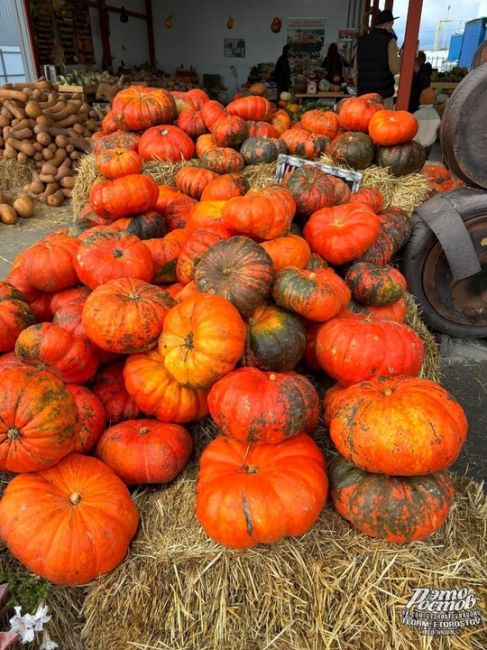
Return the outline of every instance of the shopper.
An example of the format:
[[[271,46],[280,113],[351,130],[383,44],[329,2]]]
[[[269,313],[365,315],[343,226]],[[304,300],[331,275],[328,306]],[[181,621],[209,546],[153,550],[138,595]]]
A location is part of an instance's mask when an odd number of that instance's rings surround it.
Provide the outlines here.
[[[369,93],[378,93],[383,97],[385,108],[392,108],[395,82],[394,77],[400,70],[400,57],[397,45],[397,38],[393,29],[393,22],[397,19],[390,10],[384,10],[378,13],[374,26],[369,33],[358,40],[354,70],[354,78],[357,85],[358,95]]]
[[[291,73],[289,61],[291,50],[291,46],[287,43],[283,48],[281,56],[277,60],[274,70],[274,77],[277,88],[277,96],[280,97],[281,92],[288,91],[290,87],[291,77]]]
[[[410,101],[408,110],[413,113],[419,108],[420,102],[420,96],[422,91],[430,86],[431,82],[432,70],[431,64],[426,62],[426,56],[424,51],[419,51],[416,60],[412,81]]]
[[[441,119],[438,114],[433,105],[436,97],[435,91],[430,87],[425,89],[421,92],[419,109],[414,114],[418,122],[418,131],[414,139],[422,145],[425,149],[427,158],[429,157],[433,145],[436,141],[438,136],[438,131],[441,123]]]
[[[331,84],[342,84],[345,80],[344,69],[347,67],[347,63],[339,51],[336,43],[331,43],[328,49],[327,54],[322,63],[322,67],[325,71],[325,77]]]

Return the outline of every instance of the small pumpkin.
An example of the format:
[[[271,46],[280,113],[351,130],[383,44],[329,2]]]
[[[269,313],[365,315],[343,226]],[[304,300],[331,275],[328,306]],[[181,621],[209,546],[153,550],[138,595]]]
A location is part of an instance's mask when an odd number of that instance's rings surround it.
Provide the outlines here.
[[[194,140],[201,135],[207,133],[208,131],[201,115],[201,111],[190,108],[187,108],[180,111],[176,121],[176,125],[190,137]]]
[[[210,100],[203,104],[200,109],[202,118],[205,124],[207,129],[210,130],[215,122],[226,113],[224,106],[219,102],[215,100]]]
[[[464,411],[447,391],[432,380],[404,377],[381,377],[349,387],[340,397],[338,406],[333,412],[330,424],[330,435],[339,452],[350,462],[365,471],[396,476],[414,476],[428,474],[446,469],[456,460],[465,441],[468,426]]]
[[[121,148],[103,150],[96,157],[95,164],[97,169],[100,174],[111,180],[131,174],[140,174],[142,171],[143,161],[139,154],[133,150]]]
[[[348,98],[344,100],[339,109],[338,117],[341,126],[347,131],[359,131],[364,133],[368,133],[368,128],[370,121],[375,113],[384,109],[382,98],[377,93],[369,93],[361,96]]]
[[[368,126],[368,132],[374,143],[380,146],[390,146],[403,144],[413,139],[418,130],[418,123],[415,117],[407,111],[395,110],[381,110],[373,114]]]
[[[395,243],[394,236],[381,229],[373,243],[355,260],[358,261],[370,263],[379,266],[385,266],[389,264],[394,253]]]
[[[141,240],[164,237],[166,233],[166,222],[164,217],[157,211],[153,210],[142,214],[129,217],[121,218],[111,222],[106,226],[107,230],[118,231],[122,231],[128,234],[137,236]]]
[[[52,468],[15,477],[9,484],[0,503],[0,535],[12,554],[34,574],[56,584],[73,586],[83,584],[115,568],[126,556],[128,546],[137,529],[138,523],[137,509],[127,488],[111,469],[97,459],[72,453]]]
[[[193,279],[196,267],[203,255],[218,242],[231,237],[231,232],[223,226],[213,226],[211,230],[196,230],[191,233],[184,245],[179,255],[176,266],[176,271],[177,279],[186,286]]]
[[[201,201],[225,201],[235,196],[243,196],[250,188],[249,183],[246,177],[241,174],[234,173],[232,174],[225,174],[221,176],[216,175],[205,187],[201,195]]]
[[[143,160],[147,161],[152,160],[158,160],[166,162],[178,162],[191,159],[194,153],[194,144],[190,136],[181,129],[176,126],[166,125],[150,127],[142,135],[138,144],[138,151]]]
[[[342,197],[337,192],[337,187],[331,177],[322,170],[316,167],[304,165],[296,168],[288,175],[285,182],[285,186],[291,193],[295,200],[298,213],[308,216],[324,207],[330,207],[345,202],[349,195],[349,191],[343,190]],[[339,178],[338,181],[347,187]]]
[[[322,452],[309,436],[303,434],[293,437],[278,445],[255,444],[251,445],[221,436],[211,442],[205,449],[200,459],[200,468],[197,480],[196,505],[196,516],[206,533],[218,543],[234,548],[248,548],[263,543],[271,544],[288,535],[299,536],[311,529],[325,504],[328,490],[328,484]]]
[[[306,130],[302,128],[291,128],[281,133],[280,137],[285,143],[289,154],[307,159],[314,160],[318,158],[320,154],[324,152],[329,141],[326,137],[322,140],[315,137]]]
[[[247,121],[248,135],[249,138],[278,138],[279,134],[273,125],[267,122],[259,121]]]
[[[286,153],[287,149],[285,143],[279,139],[267,137],[250,137],[241,144],[240,152],[247,164],[251,165],[274,162],[281,153]]]
[[[271,117],[271,123],[278,135],[278,137],[285,131],[291,127],[291,118],[288,112],[279,108]]]
[[[93,392],[99,399],[103,405],[106,415],[107,422],[111,425],[124,420],[137,418],[141,412],[135,401],[126,390],[124,380],[124,361],[117,361],[117,362],[109,364],[99,370],[95,377],[91,388]]]
[[[12,285],[6,282],[0,281],[0,352],[6,352],[14,349],[15,343],[18,336],[22,330],[36,322],[35,317],[24,295]]]
[[[111,280],[97,287],[88,297],[83,309],[82,322],[87,337],[102,349],[117,353],[125,354],[143,351],[153,346],[160,335],[163,322],[174,301],[167,293],[160,288],[135,278],[123,278]]]
[[[383,211],[378,214],[381,230],[384,234],[390,236],[392,240],[394,253],[401,249],[408,242],[412,229],[412,221],[408,214],[402,210],[394,206],[390,206],[388,209]]]
[[[195,149],[197,157],[201,159],[204,153],[205,153],[211,149],[216,148],[216,144],[211,133],[207,133],[209,134],[204,134],[199,136],[196,141],[195,145]]]
[[[153,415],[160,421],[165,422],[185,423],[200,419],[208,414],[207,399],[207,390],[190,388],[181,385],[169,374],[164,365],[164,359],[155,349],[141,354],[131,355],[127,358],[123,372],[125,386],[128,393],[143,413]]]
[[[115,472],[127,485],[133,485],[149,483],[167,483],[174,479],[185,467],[191,454],[193,446],[191,436],[185,428],[177,424],[164,423],[149,419],[128,420],[111,427],[104,432],[97,443],[96,456]]]
[[[93,153],[98,154],[105,150],[118,148],[129,149],[137,151],[140,134],[117,129],[116,131],[106,134],[102,132],[96,132],[91,136],[90,141]]]
[[[25,366],[12,366],[8,367],[3,365],[0,371],[2,390],[0,397],[0,471],[5,472],[30,472],[45,468],[55,464],[73,449],[73,439],[77,415],[74,401],[61,380],[49,372]]]
[[[230,148],[214,147],[203,153],[201,160],[202,166],[219,174],[228,174],[240,171],[244,166],[245,163],[243,158],[240,153]]]
[[[312,109],[304,113],[301,118],[301,126],[308,131],[321,134],[331,139],[335,138],[337,134],[339,126],[339,122],[337,114],[331,111],[325,111],[318,109]]]
[[[175,177],[175,184],[177,189],[181,192],[190,196],[195,199],[199,200],[204,190],[209,183],[215,179],[219,178],[218,175],[210,170],[196,167],[185,166],[178,170]]]
[[[158,197],[158,187],[152,178],[143,174],[134,174],[121,177],[112,181],[107,181],[94,184],[91,189],[89,199],[91,209],[96,215],[112,220],[129,215],[146,212],[155,208]]]
[[[389,266],[381,267],[365,262],[358,262],[349,267],[345,276],[345,281],[351,290],[352,296],[357,302],[366,305],[382,306],[390,304],[402,298],[407,288],[406,278],[396,269]]]
[[[80,244],[77,239],[64,235],[53,235],[47,240],[41,241],[29,247],[20,257],[19,262],[27,284],[32,288],[48,292],[55,292],[79,284],[73,263],[73,258]],[[16,270],[14,264],[11,270]]]
[[[163,356],[166,369],[175,380],[183,386],[197,389],[209,387],[224,375],[234,368],[244,351],[246,332],[246,327],[237,310],[231,303],[220,296],[196,294],[173,307],[165,319],[163,330],[159,340],[159,352]]]
[[[310,258],[310,249],[304,238],[294,234],[290,234],[265,241],[260,244],[272,259],[273,267],[276,273],[282,269],[288,267],[295,267],[301,269],[305,268]]]
[[[113,120],[119,129],[140,131],[157,124],[170,124],[176,118],[176,105],[173,97],[163,89],[133,85],[118,92],[113,100],[111,109]]]
[[[420,371],[424,356],[424,345],[415,331],[403,324],[390,320],[373,320],[361,315],[357,314],[343,317],[337,317],[323,325],[316,338],[316,355],[324,371],[339,382],[343,386],[347,386],[381,376],[394,376],[403,375],[416,376]]]
[[[366,133],[347,132],[337,136],[330,144],[327,151],[335,162],[344,164],[354,169],[359,170],[365,169],[371,165],[375,156],[375,146],[371,138]]]
[[[149,250],[152,256],[154,265],[154,273],[152,282],[156,284],[163,284],[177,281],[176,268],[177,260],[184,244],[190,234],[182,229],[174,229],[163,238],[158,238],[145,240],[144,243]]]
[[[217,147],[231,147],[240,145],[248,136],[248,130],[247,123],[241,118],[235,115],[231,115],[225,114],[220,117],[212,126],[210,130]]]
[[[350,203],[329,208],[323,208],[313,213],[304,228],[303,234],[312,251],[316,252],[331,264],[339,265],[350,261],[360,256],[371,246],[378,236],[380,227],[378,218],[370,208],[364,205]]]
[[[238,116],[244,120],[265,121],[269,121],[273,112],[271,103],[264,97],[260,96],[248,96],[233,101],[228,104],[226,108],[227,112],[231,115]]]
[[[73,453],[87,453],[92,450],[105,427],[106,421],[106,416],[104,407],[100,399],[90,390],[84,386],[71,384],[66,387],[75,402],[77,414],[77,419],[74,431],[73,442]]]
[[[276,278],[272,290],[273,298],[278,305],[301,315],[310,320],[323,322],[332,318],[340,312],[350,299],[350,291],[343,280],[331,269],[327,268],[316,271],[301,270],[294,268],[284,268],[276,274]]]
[[[246,346],[243,362],[244,366],[254,366],[264,370],[283,372],[293,370],[300,360],[303,354],[306,342],[306,330],[297,316],[275,305],[268,303],[257,307],[248,319]]]
[[[53,294],[49,292],[43,291],[33,288],[27,279],[25,271],[21,263],[14,260],[6,280],[10,284],[20,291],[26,299],[37,321],[44,321],[52,319],[52,312],[50,307],[51,299]]]
[[[364,472],[339,455],[329,464],[330,492],[332,502],[337,511],[363,534],[400,544],[406,544],[426,538],[442,526],[448,515],[454,495],[454,489],[451,481],[446,473],[438,473],[415,477],[394,477]]]
[[[196,230],[208,228],[210,226],[215,225],[224,226],[222,214],[226,201],[222,200],[203,200],[191,207],[188,216],[185,229],[188,234]]]
[[[239,236],[218,242],[201,257],[194,274],[194,278],[197,289],[201,292],[221,296],[231,303],[245,316],[249,316],[268,294],[272,285],[274,274],[272,266],[272,260],[263,248],[248,238]]]
[[[376,215],[384,209],[384,197],[381,191],[376,188],[371,188],[363,187],[351,194],[350,201],[352,203],[359,203],[367,206],[371,208]]]
[[[388,168],[394,176],[402,176],[414,173],[420,171],[425,164],[426,158],[424,146],[413,140],[404,144],[385,147],[378,147],[376,157],[376,164],[382,167]]]

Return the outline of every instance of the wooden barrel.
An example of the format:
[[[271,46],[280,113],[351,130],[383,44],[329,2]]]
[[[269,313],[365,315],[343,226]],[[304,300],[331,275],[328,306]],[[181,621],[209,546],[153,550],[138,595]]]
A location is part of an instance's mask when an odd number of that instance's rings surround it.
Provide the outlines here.
[[[459,178],[463,180],[470,186],[487,190],[487,65],[480,65],[466,76],[459,84],[452,94],[443,114],[440,135],[443,159],[448,168]]]
[[[474,55],[472,67],[475,69],[480,65],[487,62],[487,41],[485,41],[479,45]]]

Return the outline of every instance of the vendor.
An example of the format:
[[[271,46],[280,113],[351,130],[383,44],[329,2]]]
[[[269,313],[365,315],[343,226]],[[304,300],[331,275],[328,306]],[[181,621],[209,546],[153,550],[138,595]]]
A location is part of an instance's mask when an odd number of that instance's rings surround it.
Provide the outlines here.
[[[325,71],[325,78],[332,84],[341,85],[346,79],[346,70],[348,66],[347,63],[339,51],[336,43],[331,43],[328,49],[327,54],[322,63],[322,67]]]
[[[291,46],[287,43],[283,48],[281,56],[278,59],[276,63],[273,75],[277,86],[277,97],[280,97],[281,92],[289,91],[291,80],[291,73],[289,59],[291,52]]]

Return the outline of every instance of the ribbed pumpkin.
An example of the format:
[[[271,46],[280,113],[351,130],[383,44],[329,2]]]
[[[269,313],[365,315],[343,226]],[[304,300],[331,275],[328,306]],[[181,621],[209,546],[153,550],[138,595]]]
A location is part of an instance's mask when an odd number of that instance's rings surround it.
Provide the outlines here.
[[[198,137],[195,144],[195,149],[197,157],[201,159],[204,153],[205,153],[211,149],[216,148],[215,142],[211,133],[207,133],[209,134],[204,134]]]
[[[75,301],[76,302],[81,301],[82,303],[91,292],[91,290],[87,287],[81,286],[67,289],[52,294],[50,304],[51,310],[53,314],[59,309],[63,307],[68,303]]]
[[[80,281],[93,289],[107,281],[126,277],[137,278],[146,282],[150,282],[154,274],[154,262],[150,251],[140,239],[134,235],[119,230],[119,232],[99,232],[84,240],[80,246],[74,259],[74,266]]]
[[[15,347],[15,353],[24,363],[47,369],[66,383],[84,383],[93,377],[97,369],[98,363],[94,352],[90,344],[86,339],[75,336],[61,327],[51,323],[39,323],[26,328],[19,334]]]
[[[140,240],[163,237],[166,233],[166,223],[165,218],[158,212],[154,210],[142,214],[118,219],[105,226],[107,230],[116,231],[123,231],[129,234],[137,236]]]
[[[271,259],[264,249],[247,237],[233,237],[227,240],[218,242],[201,257],[194,274],[194,280],[199,292],[221,296],[232,303],[244,316],[249,316],[259,304],[263,302],[271,288],[274,277]]]
[[[210,100],[201,106],[201,115],[207,129],[210,130],[215,122],[226,113],[224,106],[219,102],[215,100]]]
[[[395,206],[390,206],[388,209],[378,214],[381,230],[386,235],[391,236],[393,243],[393,252],[396,252],[402,248],[408,241],[412,230],[412,221],[408,214]]]
[[[74,299],[63,304],[54,312],[52,322],[77,337],[85,337],[84,329],[81,320],[82,312],[87,296],[81,296],[77,299]]]
[[[209,183],[215,179],[219,178],[218,175],[210,170],[199,167],[195,167],[185,166],[178,170],[175,177],[175,184],[177,189],[181,192],[199,200],[204,190]]]
[[[201,195],[201,201],[225,201],[235,196],[243,196],[250,188],[247,178],[241,174],[234,173],[221,176],[216,175],[216,177],[207,184]]]
[[[381,229],[373,243],[355,260],[358,261],[370,263],[379,266],[385,266],[390,263],[395,247],[395,241],[392,235]]]
[[[202,166],[219,174],[228,174],[240,171],[244,166],[244,159],[238,152],[230,148],[214,147],[203,153],[201,157]]]
[[[426,160],[426,154],[423,146],[417,142],[413,140],[404,144],[386,147],[378,147],[376,157],[376,162],[379,166],[388,168],[393,175],[398,176],[402,176],[414,173],[420,171]]]
[[[177,118],[176,123],[177,126],[193,139],[195,139],[199,136],[208,132],[200,111],[189,108],[180,111]]]
[[[176,105],[173,97],[163,89],[133,85],[118,92],[113,100],[111,109],[113,120],[119,129],[139,131],[157,124],[169,124],[176,118]]]
[[[77,419],[74,431],[73,440],[73,453],[87,453],[92,450],[105,427],[106,421],[106,416],[104,407],[100,399],[90,390],[84,386],[71,384],[66,387],[75,402],[77,414]]]
[[[108,149],[121,148],[130,149],[137,151],[140,134],[121,130],[117,130],[109,134],[105,134],[102,132],[95,132],[90,139],[93,153],[98,154],[102,151]]]
[[[142,135],[138,144],[138,151],[143,160],[158,160],[166,162],[178,162],[191,159],[194,153],[194,144],[190,136],[181,129],[175,126],[167,125],[150,127]]]
[[[78,284],[77,276],[73,266],[73,258],[79,246],[79,240],[65,235],[53,235],[47,240],[41,241],[31,246],[20,255],[19,263],[27,283],[30,287],[43,291],[54,292]],[[15,271],[15,262],[11,269]]]
[[[265,241],[260,244],[272,259],[273,267],[276,273],[282,269],[288,267],[295,267],[300,269],[304,269],[310,258],[310,250],[308,244],[301,236],[291,234]]]
[[[352,193],[350,200],[351,203],[359,203],[370,207],[376,215],[383,210],[384,204],[384,197],[381,191],[376,188],[368,188],[362,187],[356,192]]]
[[[324,207],[330,207],[338,204],[347,202],[349,195],[348,188],[344,182],[339,179],[336,179],[345,186],[341,194],[337,191],[337,187],[331,176],[327,175],[324,171],[318,168],[304,165],[305,166],[295,168],[286,179],[285,186],[291,193],[295,199],[298,213],[308,216]]]
[[[284,268],[276,274],[276,278],[272,290],[273,298],[278,305],[295,312],[310,320],[323,322],[332,318],[340,312],[350,299],[350,291],[343,280],[331,269],[324,269],[316,271],[301,270],[296,268]]]
[[[406,544],[426,538],[441,527],[448,515],[454,496],[454,489],[451,481],[446,473],[438,473],[417,477],[393,477],[365,472],[349,463],[342,457],[337,457],[329,464],[330,492],[332,502],[337,511],[363,534],[400,544]]]
[[[97,155],[95,163],[99,173],[109,179],[114,179],[131,174],[140,174],[142,171],[143,161],[139,154],[134,151],[129,149],[117,148],[118,149],[105,150]]]
[[[241,144],[240,152],[247,164],[252,165],[264,163],[270,163],[276,160],[280,153],[286,153],[287,149],[285,144],[281,139],[266,137],[250,137]]]
[[[335,162],[345,164],[354,169],[359,170],[369,167],[373,162],[375,154],[375,146],[371,138],[364,133],[346,132],[336,137],[329,145],[327,152]]]
[[[12,285],[5,282],[0,281],[0,352],[5,352],[14,349],[15,343],[18,336],[22,330],[36,322],[35,317],[24,295]]]
[[[331,111],[325,111],[318,109],[316,109],[304,112],[301,118],[301,126],[308,131],[321,134],[332,139],[336,137],[339,126],[339,122],[337,114]]]
[[[303,354],[306,342],[306,334],[305,329],[298,317],[291,313],[275,305],[267,303],[257,307],[248,319],[246,347],[242,365],[258,367],[263,370],[282,372],[293,370],[300,360]]]
[[[369,124],[372,117],[375,113],[384,109],[382,98],[377,93],[371,93],[356,97],[347,98],[340,107],[338,115],[340,124],[346,131],[358,131],[367,133]]]
[[[189,211],[190,207],[195,205],[196,201],[174,187],[166,185],[158,185],[158,196],[154,209],[167,218],[168,222],[173,221],[176,214],[182,212],[182,217],[186,216],[185,210]],[[175,204],[177,208],[176,210],[172,209]],[[169,223],[167,224],[171,227]]]
[[[126,360],[123,373],[126,390],[142,412],[155,416],[159,421],[182,423],[189,422],[200,419],[208,413],[206,389],[196,389],[182,386],[169,374],[164,365],[164,359],[155,349],[145,353],[130,355]]]
[[[246,121],[235,115],[231,115],[225,114],[220,117],[212,126],[210,130],[217,147],[231,147],[240,145],[248,136],[248,129]]]
[[[111,425],[123,420],[137,418],[140,412],[135,400],[129,395],[125,387],[123,374],[124,366],[124,361],[119,361],[103,367],[96,375],[93,384],[91,388],[94,394],[99,398],[103,405],[105,410],[107,422]]]
[[[345,394],[346,388],[342,387],[339,383],[336,383],[327,390],[324,395],[322,412],[323,422],[326,427],[328,427],[335,412],[335,409],[339,406],[341,397]]]
[[[130,541],[136,532],[138,522],[137,509],[126,487],[113,471],[97,459],[72,453],[52,468],[15,477],[9,484],[0,503],[0,536],[12,554],[34,574],[56,584],[67,585],[81,585],[113,569],[125,558]]]
[[[10,284],[20,291],[25,297],[37,321],[43,321],[52,319],[52,312],[50,306],[51,298],[53,294],[33,288],[31,284],[27,280],[25,271],[20,261],[16,262],[15,259],[6,280]]]
[[[197,294],[172,308],[165,320],[162,334],[159,340],[159,351],[164,358],[164,365],[173,378],[182,385],[192,388],[207,388],[234,368],[244,351],[246,332],[246,327],[236,308],[221,296]]]
[[[378,219],[374,212],[366,206],[358,204],[347,204],[329,208],[324,208],[313,213],[304,228],[303,232],[306,240],[310,246],[311,250],[321,255],[327,262],[337,265],[343,264],[356,258],[365,252],[378,236],[380,227]]]
[[[375,113],[370,120],[368,128],[368,132],[374,143],[380,146],[391,146],[405,143],[413,139],[418,130],[418,123],[415,117],[407,111],[395,110],[382,110]]]
[[[276,184],[267,186],[261,190],[249,190],[245,196],[232,198],[228,200],[223,209],[222,214],[224,224],[230,228],[240,233],[267,240],[284,235],[289,229],[296,210],[296,206],[293,196],[286,188]]]
[[[259,121],[254,121],[250,120],[247,121],[248,135],[249,138],[278,138],[279,134],[272,124],[267,122]]]
[[[197,109],[200,110],[203,105],[209,101],[209,97],[203,89],[199,88],[192,88],[186,92],[186,96],[190,99]]]
[[[358,314],[344,317],[338,317],[323,325],[317,336],[316,345],[316,353],[319,362],[327,374],[334,378],[343,386],[347,386],[376,377],[406,375],[416,376],[420,371],[424,355],[423,343],[415,331],[403,324],[390,320],[373,320]]]
[[[226,109],[229,114],[238,116],[244,120],[267,121],[271,118],[272,112],[272,105],[265,97],[257,96],[248,96],[233,101],[227,105]]]
[[[152,282],[156,284],[161,284],[175,282],[177,278],[176,273],[176,268],[177,260],[182,248],[188,237],[189,233],[181,229],[174,229],[163,238],[145,240],[144,243],[149,250],[152,256],[154,264],[154,273]]]
[[[121,177],[112,181],[107,181],[94,184],[91,189],[89,199],[91,209],[96,215],[112,220],[122,217],[149,211],[155,208],[158,196],[158,187],[152,178],[143,174],[134,174]]]
[[[64,456],[72,451],[76,417],[76,407],[73,399],[62,381],[49,372],[24,366],[10,367],[3,366],[0,372],[2,390],[0,396],[0,471],[5,472],[31,472],[54,465]]]
[[[189,233],[195,230],[202,229],[212,225],[223,225],[222,211],[226,202],[225,200],[203,200],[191,207],[189,212],[185,230]]]
[[[177,424],[164,423],[149,419],[128,420],[111,427],[104,432],[97,443],[96,456],[115,472],[127,485],[133,485],[149,483],[167,483],[174,479],[185,467],[191,454],[193,445],[191,436],[185,428]]]
[[[200,459],[200,469],[197,482],[196,516],[206,533],[218,543],[235,548],[247,548],[263,543],[271,544],[286,536],[301,536],[313,526],[326,502],[328,486],[323,454],[310,437],[304,433],[287,440],[279,445],[256,444],[252,445],[223,437],[217,438],[206,447]]]
[[[382,377],[349,387],[340,398],[338,407],[334,411],[330,424],[330,435],[339,452],[350,462],[366,471],[397,476],[412,476],[428,474],[448,468],[456,459],[466,438],[468,424],[463,409],[445,389],[431,380],[407,377]]]
[[[279,136],[285,131],[291,127],[291,118],[288,112],[279,108],[271,117],[271,123],[274,128],[277,132]]]
[[[160,334],[165,316],[174,304],[174,300],[160,288],[135,278],[124,278],[116,280],[111,280],[96,288],[87,299],[83,311],[82,320],[85,332],[89,339],[104,350],[124,354],[145,351],[154,345]]]
[[[306,130],[301,128],[291,128],[281,133],[280,138],[285,142],[289,154],[307,159],[314,160],[318,158],[320,154],[325,151],[327,142],[320,143],[320,141]]]
[[[362,314],[371,318],[372,319],[384,320],[385,319],[393,320],[400,323],[404,323],[407,315],[407,305],[403,297],[398,300],[385,306],[362,305],[352,300],[347,305],[342,315],[346,313],[355,313]]]
[[[193,278],[196,267],[203,255],[219,241],[230,238],[232,234],[225,226],[213,226],[211,230],[197,230],[192,232],[181,250],[176,266],[176,274],[179,281],[184,284],[188,284]]]
[[[113,114],[111,110],[106,113],[101,122],[102,130],[103,134],[108,134],[113,132],[117,130],[117,126],[113,119]]]
[[[390,266],[382,267],[363,262],[359,262],[352,265],[347,271],[345,277],[345,281],[351,290],[353,298],[360,303],[367,305],[383,306],[397,301],[402,298],[407,288],[406,278],[396,269]]]

